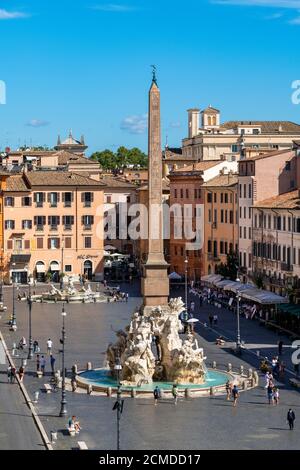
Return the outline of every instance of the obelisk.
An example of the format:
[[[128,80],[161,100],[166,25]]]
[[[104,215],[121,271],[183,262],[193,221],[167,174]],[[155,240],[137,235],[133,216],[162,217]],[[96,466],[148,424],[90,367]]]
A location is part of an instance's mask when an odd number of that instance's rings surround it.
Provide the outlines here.
[[[162,203],[162,161],[161,138],[160,103],[160,92],[158,87],[154,68],[153,73],[153,77],[149,95],[148,128],[148,164],[149,168],[148,185],[148,257],[144,269],[142,284],[142,291],[145,307],[163,306],[168,304],[169,290],[168,267],[164,257],[163,226]]]

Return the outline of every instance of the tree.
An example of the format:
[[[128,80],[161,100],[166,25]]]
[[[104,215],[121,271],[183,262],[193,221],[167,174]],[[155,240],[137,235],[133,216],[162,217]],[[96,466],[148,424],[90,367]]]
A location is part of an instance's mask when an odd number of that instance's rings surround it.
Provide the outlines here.
[[[237,279],[238,267],[239,260],[238,259],[238,254],[231,250],[230,251],[227,255],[227,259],[225,264],[223,263],[219,263],[221,264],[217,266],[216,272],[224,277],[234,281]]]
[[[104,170],[112,170],[125,168],[129,166],[139,167],[143,167],[143,168],[148,166],[148,159],[145,153],[143,153],[140,149],[136,148],[129,149],[123,146],[120,146],[115,154],[113,151],[107,149],[100,152],[96,152],[92,154],[91,159],[99,162],[101,166]]]

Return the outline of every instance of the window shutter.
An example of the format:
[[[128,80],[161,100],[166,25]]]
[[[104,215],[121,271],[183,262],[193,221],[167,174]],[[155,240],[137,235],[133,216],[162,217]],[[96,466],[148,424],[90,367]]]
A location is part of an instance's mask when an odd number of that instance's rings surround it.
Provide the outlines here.
[[[66,216],[62,216],[62,224],[65,225],[66,225]]]
[[[46,225],[46,216],[43,216],[43,225]]]
[[[71,196],[71,200],[73,203],[74,199],[74,194],[72,191]]]
[[[51,193],[48,193],[47,196],[47,200],[49,204],[51,201]]]
[[[24,206],[25,204],[25,199],[23,196],[21,200],[22,201],[21,205]]]
[[[16,229],[15,228],[15,221],[12,221],[12,230]]]
[[[94,216],[90,216],[91,221],[91,225],[95,224],[94,223]]]
[[[29,206],[32,206],[32,199],[30,196],[29,201]]]
[[[84,202],[85,198],[85,193],[81,193],[81,202]]]
[[[7,248],[8,250],[12,250],[13,248],[13,241],[12,240],[8,240],[7,243]]]
[[[57,249],[60,249],[60,239],[57,239]]]
[[[60,193],[57,193],[57,203],[61,202],[60,201]]]
[[[37,223],[37,216],[34,216],[34,224],[36,227]]]
[[[49,237],[48,242],[48,249],[51,249],[51,240]]]
[[[65,193],[62,193],[62,201],[64,204],[65,200]]]
[[[60,216],[57,216],[56,219],[57,225],[60,225]]]
[[[91,192],[91,202],[95,201],[94,200],[94,194],[95,193]]]
[[[46,202],[46,193],[41,193],[42,195],[42,201],[45,202]]]
[[[71,225],[74,225],[74,216],[71,216]]]
[[[82,225],[84,225],[85,221],[85,216],[83,216],[81,217]]]
[[[24,247],[25,245],[25,250],[29,250],[30,248],[30,240],[25,240]]]
[[[37,202],[37,195],[38,194],[34,193],[34,202]]]
[[[51,225],[51,216],[48,216],[48,225]]]

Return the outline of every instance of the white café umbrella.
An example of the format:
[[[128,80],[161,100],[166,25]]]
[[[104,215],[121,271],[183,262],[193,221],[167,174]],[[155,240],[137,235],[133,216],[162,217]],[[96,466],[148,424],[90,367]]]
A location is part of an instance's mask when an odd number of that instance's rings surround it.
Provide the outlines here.
[[[194,323],[199,322],[199,320],[195,318],[192,318],[188,320],[187,319],[187,323]]]
[[[182,278],[178,273],[174,272],[173,272],[169,275],[169,279],[172,280],[180,280]]]

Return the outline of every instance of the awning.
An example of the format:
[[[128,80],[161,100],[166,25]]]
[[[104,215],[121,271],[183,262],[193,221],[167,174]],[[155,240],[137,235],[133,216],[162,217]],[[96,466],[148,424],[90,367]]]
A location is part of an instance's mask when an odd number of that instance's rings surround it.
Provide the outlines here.
[[[213,284],[218,282],[222,280],[224,278],[220,275],[214,274],[212,274],[204,276],[200,280],[209,284]]]
[[[171,273],[170,272],[169,279],[172,280],[181,280],[182,276],[181,276],[177,273],[175,271]]]
[[[113,251],[117,249],[118,248],[113,247],[115,246],[110,245],[106,245],[105,247],[104,245],[104,250],[109,251]]]
[[[234,282],[235,281],[231,281],[227,279],[223,279],[223,280],[216,282],[215,285],[217,288],[225,288],[230,282]]]
[[[59,271],[60,269],[60,264],[58,262],[54,262],[50,264],[50,270],[53,271]]]
[[[253,288],[251,289],[247,289],[241,292],[241,297],[258,303],[267,305],[267,304],[271,305],[272,304],[282,304],[289,303],[289,302],[288,298],[282,297],[269,291]]]
[[[278,307],[278,311],[279,310],[285,314],[290,314],[299,318],[300,318],[300,305],[291,304],[287,304],[285,305],[281,305]]]
[[[24,266],[30,262],[31,256],[32,255],[12,255],[10,259],[10,263],[11,265],[15,263],[17,265],[24,265]]]
[[[46,268],[45,265],[39,264],[37,264],[36,267],[36,272],[39,273],[44,273],[46,272]]]

